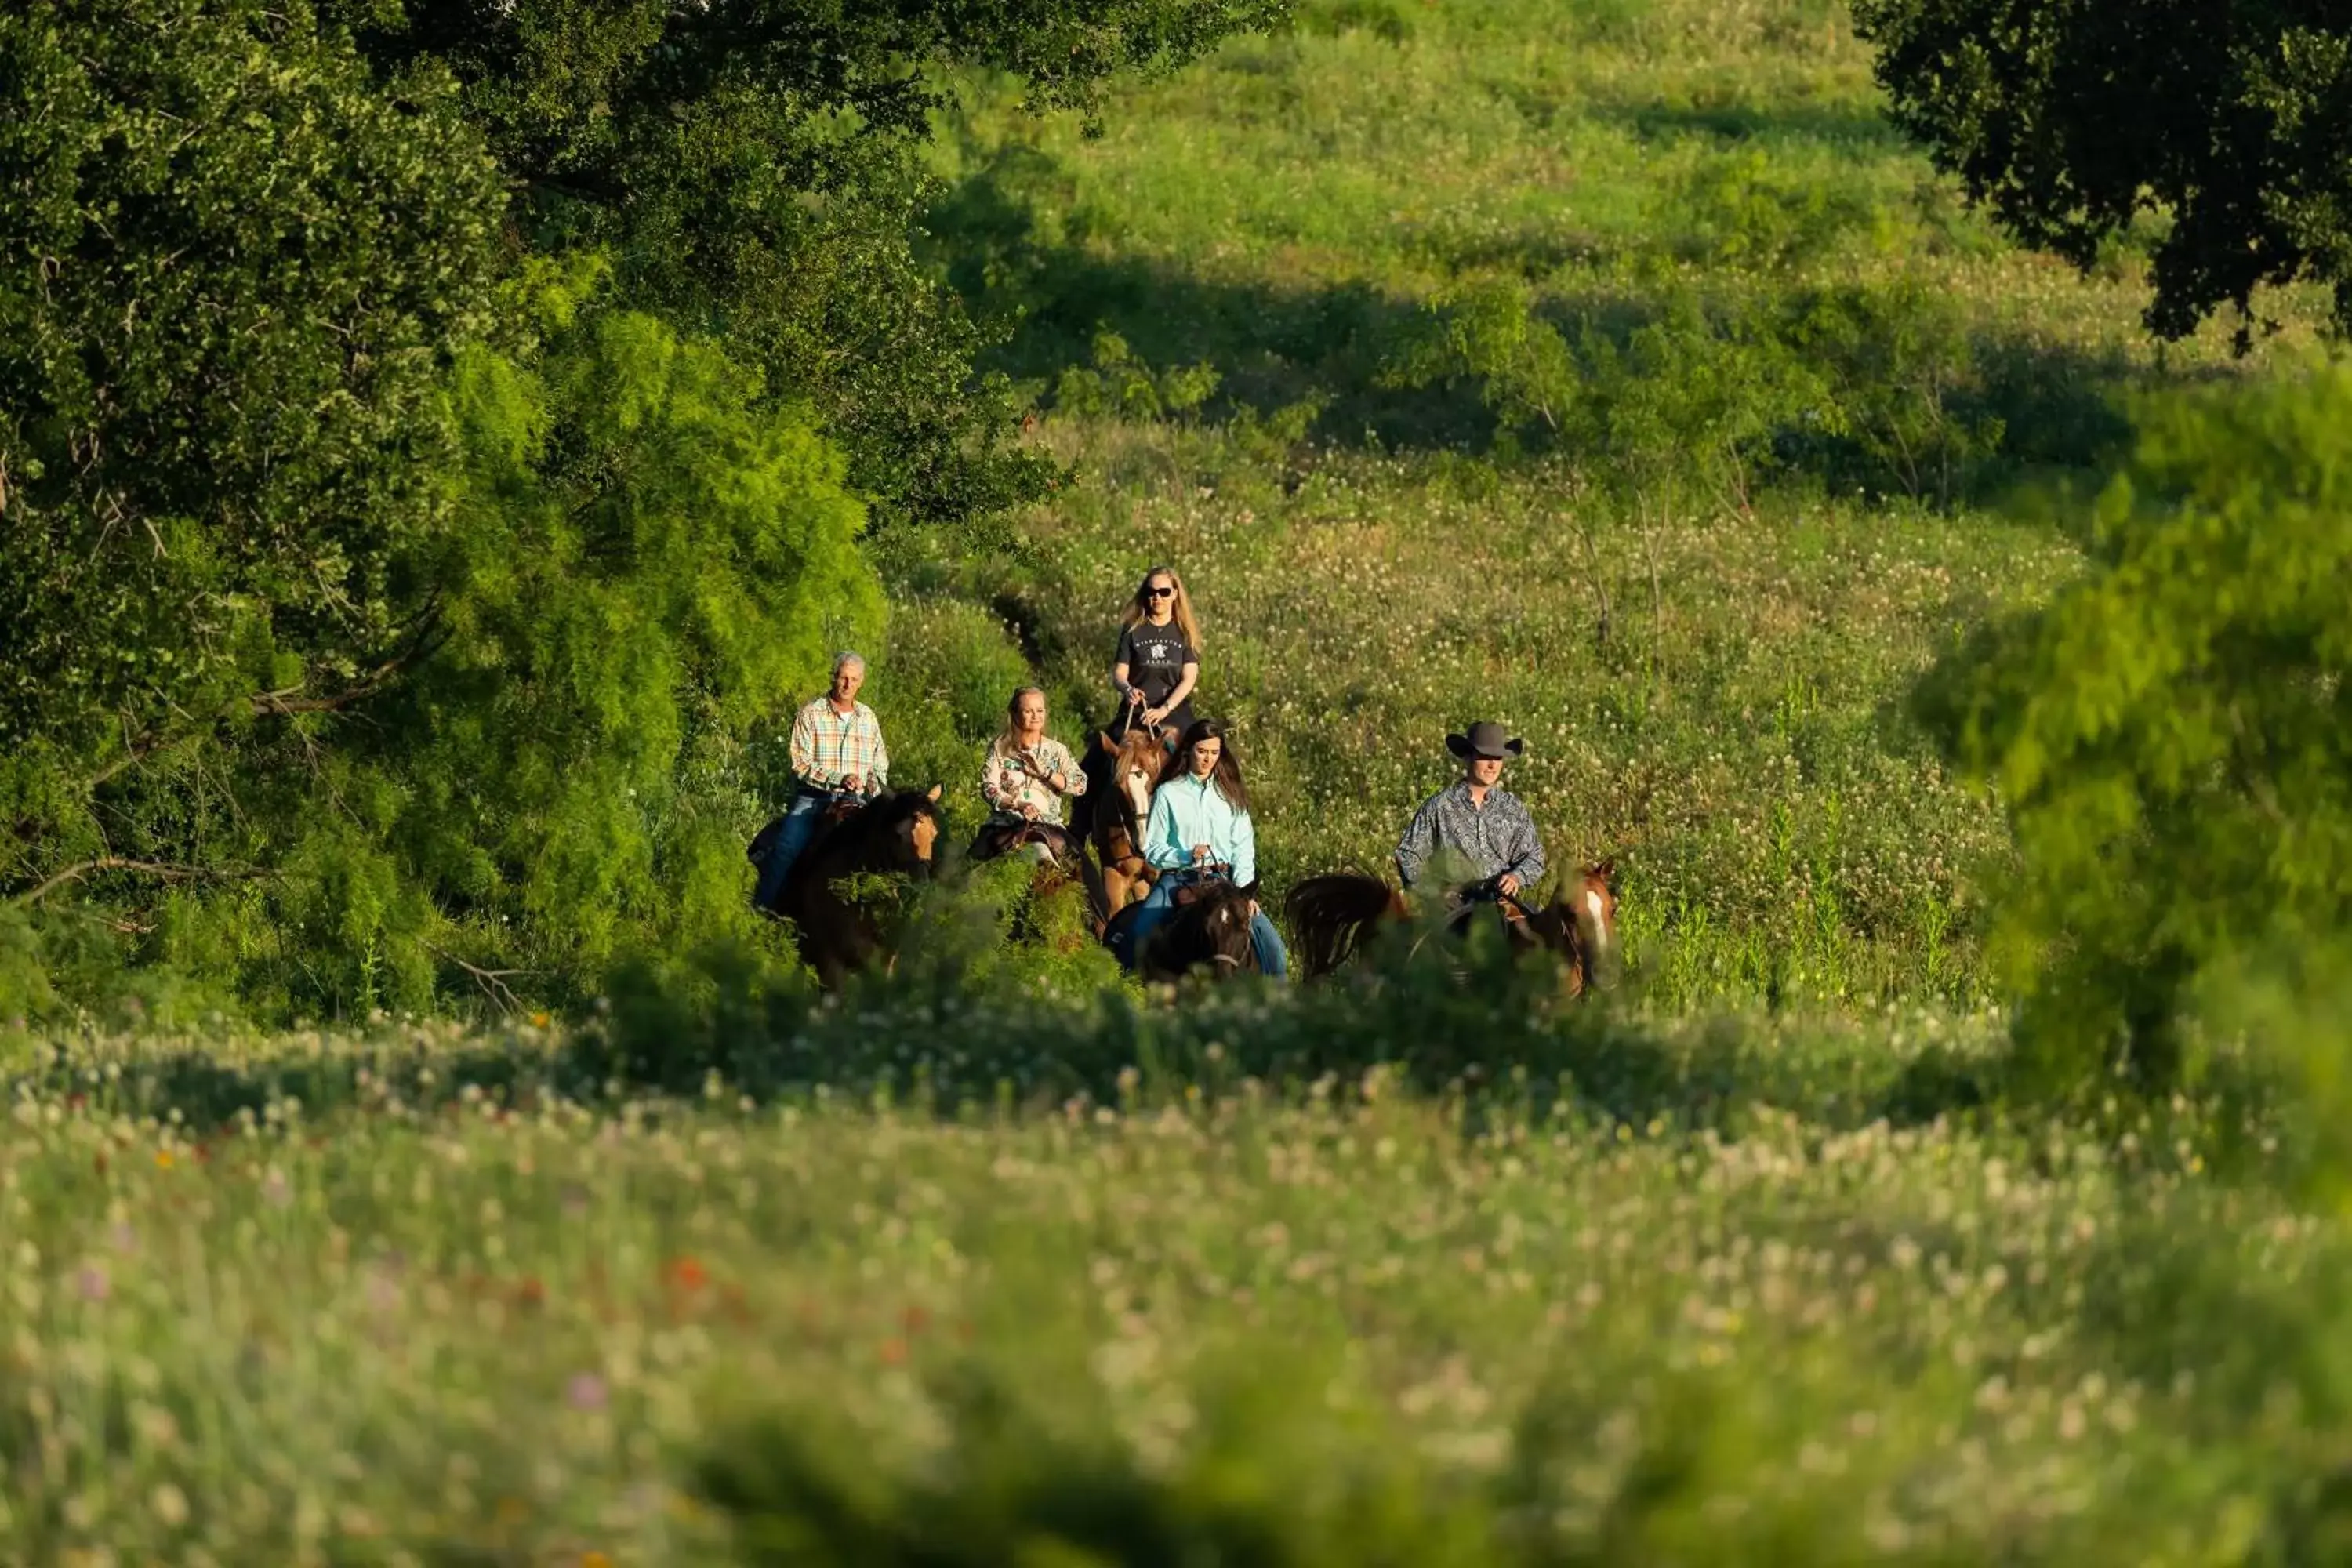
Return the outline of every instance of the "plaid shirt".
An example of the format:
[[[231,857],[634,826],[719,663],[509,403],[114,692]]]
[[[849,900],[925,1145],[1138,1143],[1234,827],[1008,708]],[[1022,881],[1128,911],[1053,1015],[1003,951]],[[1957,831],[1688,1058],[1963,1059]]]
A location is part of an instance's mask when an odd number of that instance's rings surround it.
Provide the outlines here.
[[[1037,807],[1040,821],[1064,826],[1063,798],[1044,780],[1058,773],[1063,776],[1069,798],[1084,795],[1087,780],[1066,747],[1051,738],[1044,738],[1026,754],[1032,772],[1024,769],[1021,752],[1006,750],[1002,736],[991,744],[982,771],[982,795],[993,810],[1019,815],[1025,805]]]
[[[1410,889],[1435,855],[1444,852],[1470,872],[1465,882],[1489,879],[1507,871],[1517,875],[1523,885],[1532,885],[1547,866],[1541,842],[1532,817],[1517,797],[1498,788],[1488,791],[1484,808],[1472,804],[1466,781],[1458,781],[1427,800],[1417,811],[1396,849],[1396,862],[1402,882]]]
[[[799,709],[790,736],[790,761],[803,786],[819,789],[836,789],[849,773],[858,774],[864,794],[877,794],[886,786],[889,757],[873,711],[860,701],[846,717],[836,712],[828,695],[813,700]]]

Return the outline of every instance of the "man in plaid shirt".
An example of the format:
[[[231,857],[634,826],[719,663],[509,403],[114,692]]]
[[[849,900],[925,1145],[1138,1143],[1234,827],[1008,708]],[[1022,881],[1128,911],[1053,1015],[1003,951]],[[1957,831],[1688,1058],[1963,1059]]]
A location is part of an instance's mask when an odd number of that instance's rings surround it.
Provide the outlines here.
[[[1464,764],[1464,776],[1423,803],[1412,819],[1395,851],[1400,879],[1409,890],[1435,857],[1451,862],[1445,897],[1453,904],[1465,892],[1496,893],[1512,899],[1542,876],[1546,863],[1540,838],[1530,814],[1517,796],[1498,787],[1506,759],[1519,756],[1523,743],[1495,722],[1480,722],[1445,739],[1448,748]]]
[[[782,890],[789,869],[812,839],[824,809],[840,795],[873,797],[887,786],[888,754],[874,712],[855,699],[865,677],[865,660],[853,651],[836,657],[830,691],[804,704],[797,712],[790,738],[790,761],[799,785],[761,870],[754,900],[756,908],[770,909]]]

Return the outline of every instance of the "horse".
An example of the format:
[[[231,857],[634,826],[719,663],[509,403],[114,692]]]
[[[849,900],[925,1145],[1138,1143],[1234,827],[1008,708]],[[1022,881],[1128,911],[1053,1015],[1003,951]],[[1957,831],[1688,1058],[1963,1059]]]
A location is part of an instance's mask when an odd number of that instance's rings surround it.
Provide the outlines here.
[[[1175,982],[1192,970],[1204,968],[1213,979],[1223,980],[1240,973],[1261,973],[1252,934],[1251,897],[1222,874],[1186,879],[1172,893],[1173,911],[1158,926],[1135,958],[1135,971],[1147,981]],[[1106,926],[1105,942],[1114,944],[1135,921],[1140,904],[1121,909]]]
[[[827,815],[824,826],[792,867],[773,911],[795,922],[804,955],[824,988],[835,991],[852,970],[863,968],[883,955],[887,964],[896,954],[886,954],[887,934],[876,914],[839,890],[837,882],[856,876],[901,876],[928,881],[937,871],[936,847],[942,828],[937,806],[941,789],[936,784],[928,791],[902,790]]]
[[[1105,926],[1146,893],[1157,877],[1144,859],[1142,849],[1152,795],[1167,756],[1160,731],[1151,726],[1130,721],[1122,741],[1113,742],[1107,734],[1097,736],[1097,745],[1110,757],[1105,788],[1081,799],[1087,812],[1087,837],[1100,868],[1100,917]]]
[[[1582,867],[1543,909],[1532,909],[1486,885],[1484,895],[1469,898],[1445,916],[1446,930],[1456,935],[1465,932],[1479,909],[1490,901],[1503,914],[1503,927],[1516,954],[1540,949],[1556,953],[1567,963],[1567,994],[1575,998],[1602,984],[1601,970],[1616,950],[1614,861],[1604,860]],[[1285,902],[1302,977],[1329,974],[1357,952],[1381,925],[1407,923],[1412,915],[1402,893],[1381,879],[1360,873],[1339,871],[1304,879],[1292,889]]]

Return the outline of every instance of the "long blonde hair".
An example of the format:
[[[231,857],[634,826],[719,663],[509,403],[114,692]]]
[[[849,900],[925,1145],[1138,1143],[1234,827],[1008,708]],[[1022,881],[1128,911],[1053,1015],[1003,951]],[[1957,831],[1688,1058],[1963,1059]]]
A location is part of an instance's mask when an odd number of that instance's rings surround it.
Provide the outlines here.
[[[1022,749],[1020,739],[1019,710],[1023,699],[1033,694],[1039,697],[1042,704],[1045,702],[1045,694],[1041,687],[1024,686],[1016,689],[1008,701],[1005,724],[1000,731],[992,749],[998,757],[1009,759],[1020,754]]]
[[[1171,618],[1196,655],[1202,650],[1202,639],[1183,582],[1172,567],[1158,566],[1147,572],[1139,581],[1122,618],[1122,630],[1148,623],[1150,616],[1146,591],[1155,578],[1165,575],[1174,589]]]

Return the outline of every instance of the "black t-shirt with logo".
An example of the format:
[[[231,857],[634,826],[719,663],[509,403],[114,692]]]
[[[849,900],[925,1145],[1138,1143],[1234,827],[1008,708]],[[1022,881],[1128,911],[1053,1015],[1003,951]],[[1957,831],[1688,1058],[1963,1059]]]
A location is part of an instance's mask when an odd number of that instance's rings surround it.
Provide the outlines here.
[[[1186,642],[1181,630],[1173,621],[1162,627],[1143,621],[1124,629],[1118,651],[1118,661],[1127,665],[1129,681],[1144,691],[1147,708],[1161,706],[1181,679],[1185,664],[1197,662],[1197,652]],[[1171,713],[1166,721],[1180,727],[1190,724],[1192,719],[1189,698],[1179,711]]]

